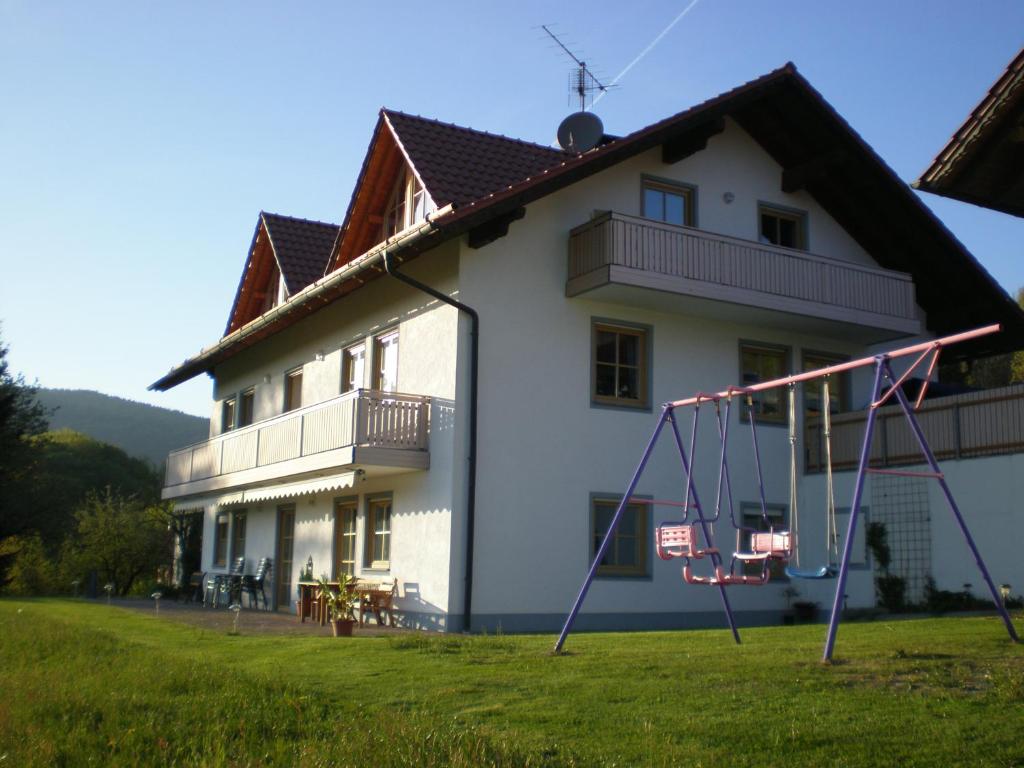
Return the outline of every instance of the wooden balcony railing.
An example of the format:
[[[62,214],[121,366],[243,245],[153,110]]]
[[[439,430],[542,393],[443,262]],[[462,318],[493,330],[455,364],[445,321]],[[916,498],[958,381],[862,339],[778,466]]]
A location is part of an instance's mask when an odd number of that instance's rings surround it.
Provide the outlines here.
[[[170,453],[166,465],[165,486],[171,486],[257,468],[350,446],[361,446],[426,452],[429,397],[380,392],[361,389],[239,429]]]
[[[926,400],[916,415],[932,450],[939,461],[1024,452],[1024,383],[1005,387]],[[916,441],[900,408],[896,405],[880,408],[871,455],[871,465],[876,467],[908,465],[924,463]],[[833,467],[837,470],[852,470],[857,468],[867,416],[862,412],[837,414],[832,420],[832,447]],[[806,472],[823,472],[824,451],[820,426],[816,419],[808,419],[806,426]]]
[[[867,322],[915,333],[918,327],[912,278],[906,274],[686,227],[667,224],[608,211],[570,232],[567,294],[575,295],[608,282],[649,286],[671,292],[859,323]]]

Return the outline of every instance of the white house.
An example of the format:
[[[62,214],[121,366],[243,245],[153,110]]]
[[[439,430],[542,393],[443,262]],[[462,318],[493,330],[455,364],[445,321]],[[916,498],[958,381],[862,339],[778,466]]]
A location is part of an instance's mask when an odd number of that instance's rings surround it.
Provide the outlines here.
[[[315,573],[398,578],[400,616],[407,625],[447,629],[551,630],[560,626],[586,572],[612,504],[623,491],[655,422],[659,403],[994,322],[1006,331],[951,350],[951,354],[984,355],[1022,346],[1024,315],[975,260],[795,69],[790,65],[625,137],[605,137],[596,148],[577,154],[382,109],[342,226],[261,214],[224,336],[152,385],[164,390],[206,371],[215,379],[210,439],[169,455],[164,497],[205,514],[202,569],[216,572],[244,554],[250,573],[260,557],[273,557],[274,603],[288,610],[299,574],[311,557]],[[653,527],[673,510],[638,506],[630,510],[580,617],[579,628],[659,628],[722,624],[717,591],[681,583],[678,565],[654,557]],[[977,502],[979,467],[1004,497],[964,506],[995,579],[1023,585],[1019,561],[1000,528],[1021,515],[1003,501],[1022,497],[1020,445],[997,447],[990,431],[980,438],[999,458],[960,459],[954,489]],[[771,514],[788,518],[789,463],[785,398],[766,394],[757,406]],[[735,587],[730,595],[740,623],[778,622],[790,587],[824,606],[834,584],[773,580],[765,587]],[[798,466],[804,560],[824,558],[823,477],[809,457]],[[960,588],[964,558],[935,501],[923,547],[940,586]],[[655,453],[637,496],[680,500],[684,483],[677,455],[665,444]],[[751,515],[758,497],[748,449],[737,437],[730,452],[736,505]],[[848,588],[849,606],[874,604],[870,559],[861,545]],[[863,407],[870,381],[856,375],[835,382],[833,397],[848,411]],[[711,497],[716,478],[713,450],[697,456],[695,481]],[[848,505],[848,472],[837,475],[838,506]],[[1020,391],[999,402],[1021,418]],[[887,504],[884,487],[866,505]],[[800,392],[798,417],[811,405]],[[748,429],[736,410],[734,430]]]

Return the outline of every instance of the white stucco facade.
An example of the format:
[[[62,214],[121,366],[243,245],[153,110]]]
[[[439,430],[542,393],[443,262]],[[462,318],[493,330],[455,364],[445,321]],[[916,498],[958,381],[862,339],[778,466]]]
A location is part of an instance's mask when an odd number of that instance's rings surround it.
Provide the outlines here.
[[[806,353],[858,358],[894,344],[864,341],[832,324],[720,302],[709,315],[672,299],[612,301],[604,293],[566,297],[569,231],[604,210],[640,217],[643,179],[681,183],[694,191],[697,229],[757,242],[759,203],[803,213],[808,251],[842,262],[877,268],[873,259],[807,192],[780,192],[781,168],[734,122],[700,151],[673,165],[662,162],[660,149],[649,150],[526,206],[526,215],[501,238],[475,250],[462,237],[420,256],[403,270],[477,310],[480,316],[478,447],[471,629],[547,631],[560,627],[593,558],[592,499],[622,495],[664,402],[740,383],[740,344],[750,342],[785,348],[789,370],[800,369]],[[366,344],[365,387],[371,388],[372,344],[382,332],[399,329],[398,392],[430,397],[429,468],[400,471],[365,466],[352,487],[243,505],[248,515],[244,554],[251,573],[259,557],[279,557],[279,507],[295,507],[291,584],[311,556],[316,574],[330,572],[335,558],[335,500],[354,498],[358,505],[356,576],[397,578],[401,586],[397,606],[406,624],[443,629],[463,629],[467,512],[467,419],[470,354],[469,324],[464,315],[386,276],[379,276],[351,294],[216,367],[211,436],[221,433],[222,400],[255,386],[254,420],[274,419],[283,410],[285,373],[302,367],[302,406],[328,400],[341,394],[343,351],[354,344]],[[579,628],[649,628],[722,625],[719,591],[682,583],[679,561],[665,562],[654,556],[653,527],[676,514],[672,508],[654,508],[646,517],[643,574],[598,578],[580,615]],[[997,531],[1021,518],[1012,501],[1021,497],[1017,456],[963,461],[947,471],[955,492],[971,499],[978,476],[998,490],[969,510],[980,524],[977,540],[998,578],[1023,583],[1011,543]],[[648,345],[648,408],[597,405],[592,396],[592,335],[595,321],[644,329]],[[836,582],[774,580],[764,587],[732,587],[729,598],[741,624],[777,622],[793,596],[828,607]],[[803,566],[816,565],[826,557],[823,476],[804,476],[801,462],[799,492]],[[785,510],[789,507],[789,444],[785,425],[759,425],[767,502]],[[970,559],[957,552],[957,535],[936,511],[932,518],[933,570],[941,588],[981,583]],[[684,477],[670,434],[663,435],[636,493],[647,498],[682,500]],[[748,424],[733,412],[729,460],[736,511],[759,500]],[[366,563],[367,501],[384,493],[392,499],[390,567],[384,572]],[[713,405],[703,407],[694,481],[706,509],[713,505],[718,475]],[[846,592],[849,607],[869,607],[875,602],[870,557],[856,556]],[[203,571],[225,569],[214,561],[216,515],[243,507],[230,501],[206,506]],[[852,377],[848,405],[861,409],[869,395],[870,377],[860,371]],[[850,473],[839,473],[836,484],[838,506],[848,506]],[[722,551],[731,552],[733,533],[724,519],[715,528]],[[688,438],[690,411],[679,411],[681,432]]]

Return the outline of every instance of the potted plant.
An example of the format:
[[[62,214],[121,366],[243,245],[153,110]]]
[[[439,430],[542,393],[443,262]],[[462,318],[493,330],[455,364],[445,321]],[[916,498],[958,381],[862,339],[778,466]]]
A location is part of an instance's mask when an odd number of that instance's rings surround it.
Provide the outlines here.
[[[352,636],[355,622],[354,617],[354,610],[359,599],[353,588],[355,580],[343,573],[339,578],[337,587],[330,583],[324,575],[319,580],[320,599],[324,601],[325,608],[328,612],[329,619],[334,637]]]

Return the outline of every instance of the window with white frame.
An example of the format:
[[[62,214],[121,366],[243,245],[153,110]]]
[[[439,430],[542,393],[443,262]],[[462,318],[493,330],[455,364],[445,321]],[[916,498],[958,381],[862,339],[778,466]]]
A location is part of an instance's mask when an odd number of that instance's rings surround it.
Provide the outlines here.
[[[365,561],[365,567],[376,569],[388,569],[390,565],[390,552],[392,501],[391,496],[380,496],[367,499],[367,510],[366,523],[367,527]]]
[[[399,176],[392,191],[385,213],[381,239],[384,240],[425,219],[426,214],[434,210],[434,204],[417,178],[407,167]]]
[[[334,575],[336,579],[343,573],[350,576],[355,576],[357,521],[357,503],[355,499],[335,501],[335,554]]]
[[[222,404],[222,432],[227,432],[233,430],[236,425],[236,397],[231,397],[224,400]]]
[[[302,407],[302,391],[303,371],[301,367],[285,373],[284,409],[285,413]]]
[[[807,244],[806,230],[807,226],[807,216],[804,212],[763,204],[759,204],[759,230],[761,242],[797,249],[807,249]]]
[[[239,397],[238,415],[237,422],[239,427],[246,426],[253,423],[254,415],[255,387],[242,391]]]
[[[342,364],[342,392],[354,391],[364,386],[365,355],[365,343],[360,343],[344,350]]]
[[[399,351],[399,331],[395,329],[379,336],[374,341],[374,369],[373,388],[383,392],[397,392],[398,355]]]

